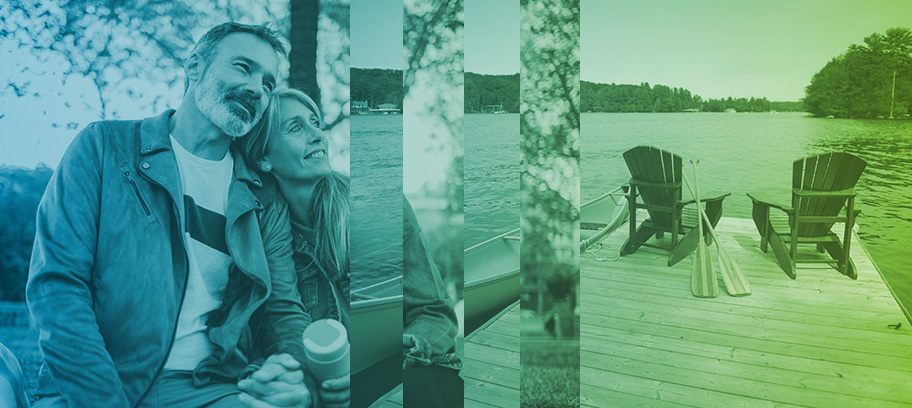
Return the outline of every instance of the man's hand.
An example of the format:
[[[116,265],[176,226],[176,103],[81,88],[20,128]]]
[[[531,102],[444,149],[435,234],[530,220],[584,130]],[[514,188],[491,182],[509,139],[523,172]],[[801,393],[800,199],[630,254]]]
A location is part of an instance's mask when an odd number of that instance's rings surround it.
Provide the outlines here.
[[[319,392],[323,406],[327,408],[348,408],[350,405],[350,375],[346,375],[338,378],[325,380],[322,384]]]
[[[239,396],[240,401],[251,408],[296,407],[309,408],[311,404],[311,395],[303,381],[303,373],[300,369],[300,363],[288,354],[271,355],[259,370],[253,373],[249,378],[242,380],[238,383],[238,388],[246,393]]]

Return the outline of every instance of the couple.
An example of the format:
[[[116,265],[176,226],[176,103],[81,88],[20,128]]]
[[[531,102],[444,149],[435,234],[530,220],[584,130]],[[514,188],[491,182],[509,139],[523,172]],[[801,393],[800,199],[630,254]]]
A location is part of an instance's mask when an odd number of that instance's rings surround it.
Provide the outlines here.
[[[226,22],[209,30],[197,44],[185,64],[185,93],[180,108],[140,121],[105,121],[91,124],[77,136],[60,163],[38,208],[36,236],[26,293],[30,312],[40,334],[39,344],[44,361],[39,376],[38,407],[215,407],[348,406],[351,391],[348,377],[317,382],[306,363],[301,336],[308,323],[324,317],[348,321],[348,179],[329,168],[321,114],[316,104],[302,92],[276,88],[279,63],[287,56],[278,34],[266,27]],[[455,350],[456,319],[409,205],[405,202],[405,266],[415,278],[404,279],[406,376],[431,386],[406,387],[406,400],[422,406],[462,405],[462,385]]]
[[[185,92],[180,108],[140,121],[104,121],[91,124],[74,139],[53,176],[37,211],[37,229],[26,292],[29,309],[40,335],[39,346],[44,360],[40,371],[37,407],[198,407],[349,406],[349,376],[318,383],[307,366],[301,335],[314,316],[345,319],[348,303],[347,217],[348,181],[329,168],[319,109],[303,92],[276,88],[279,65],[287,53],[281,38],[268,27],[225,22],[205,33],[185,63]],[[338,302],[320,298],[303,289],[315,283]]]

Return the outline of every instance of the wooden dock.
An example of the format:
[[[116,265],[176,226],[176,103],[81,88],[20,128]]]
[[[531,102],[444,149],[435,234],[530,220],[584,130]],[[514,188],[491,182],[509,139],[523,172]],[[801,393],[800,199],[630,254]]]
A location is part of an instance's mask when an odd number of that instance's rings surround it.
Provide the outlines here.
[[[666,267],[667,256],[654,249],[642,248],[632,255],[616,258],[629,230],[624,226],[603,241],[601,249],[581,256],[581,405],[593,407],[662,407],[683,406],[706,407],[912,407],[912,332],[905,317],[862,246],[853,235],[852,256],[860,273],[855,282],[827,265],[799,264],[796,280],[791,280],[778,268],[771,250],[767,255],[759,250],[759,236],[751,220],[723,218],[717,229],[721,243],[743,269],[754,293],[746,297],[729,297],[720,281],[719,297],[702,300],[691,295],[692,255],[673,267]],[[709,249],[715,259],[717,250],[712,245]]]
[[[519,407],[520,395],[520,304],[516,302],[466,338],[463,377],[465,381],[465,407]]]
[[[466,337],[464,345],[464,367],[461,374],[465,383],[465,407],[519,407],[520,395],[520,317],[518,301],[506,309],[470,335]],[[401,407],[403,399],[401,385],[376,402],[372,407],[383,408]]]

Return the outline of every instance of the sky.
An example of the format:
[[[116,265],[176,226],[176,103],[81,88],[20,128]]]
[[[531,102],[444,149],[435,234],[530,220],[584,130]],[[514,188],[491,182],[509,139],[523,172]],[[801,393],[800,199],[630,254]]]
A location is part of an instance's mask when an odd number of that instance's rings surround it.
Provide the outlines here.
[[[352,0],[350,6],[350,31],[351,49],[350,62],[352,68],[369,68],[402,69],[404,62],[402,25],[403,21],[403,5],[402,0]]]
[[[774,101],[794,101],[802,98],[811,77],[833,58],[846,51],[849,45],[863,43],[863,38],[877,32],[882,33],[890,27],[912,27],[912,1],[906,0],[768,0],[764,1],[668,0],[619,1],[581,0],[581,79],[589,82],[636,84],[643,82],[686,88],[706,98],[737,97],[765,97]]]

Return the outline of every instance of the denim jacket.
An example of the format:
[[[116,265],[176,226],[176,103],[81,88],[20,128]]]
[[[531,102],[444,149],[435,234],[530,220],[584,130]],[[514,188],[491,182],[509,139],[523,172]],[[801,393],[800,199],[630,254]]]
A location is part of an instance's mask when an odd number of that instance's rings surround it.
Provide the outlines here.
[[[167,127],[172,110],[141,121],[107,121],[92,123],[75,138],[52,177],[38,209],[36,234],[26,291],[30,312],[40,334],[39,347],[44,360],[39,376],[38,396],[61,394],[71,407],[132,407],[143,397],[168,358],[187,282],[188,262],[182,225],[183,211],[179,174]],[[264,208],[252,192],[262,185],[255,172],[249,170],[235,147],[231,147],[236,169],[228,191],[226,239],[233,262],[220,308],[210,314],[208,335],[216,349],[194,369],[194,383],[234,382],[249,360],[255,340],[266,355],[285,352],[305,361],[300,335],[310,320],[295,293],[287,207]],[[305,382],[315,391],[313,377],[305,368]],[[256,323],[257,333],[252,333],[250,323]]]
[[[462,368],[462,363],[456,354],[456,337],[458,330],[458,321],[451,301],[448,295],[438,269],[432,258],[414,212],[408,200],[403,198],[403,281],[404,309],[403,342],[405,358],[404,367],[436,365],[458,370]]]
[[[313,241],[313,229],[292,221],[291,225],[292,233],[292,245],[298,282],[298,290],[305,309],[314,321],[327,318],[341,320],[337,302],[350,303],[349,279],[345,278],[332,281],[327,267],[316,259],[315,249]],[[338,299],[336,295],[336,289],[343,294],[344,299]]]
[[[337,283],[329,279],[332,274],[327,270],[327,266],[316,259],[313,229],[290,219],[291,235],[291,245],[298,292],[305,310],[313,321],[327,318],[340,320],[340,312],[337,306],[337,302],[350,303],[349,279],[339,279]],[[270,175],[262,178],[263,188],[254,193],[267,209],[275,206],[287,208],[287,203],[279,191],[275,181]],[[343,294],[344,299],[337,299],[335,287]]]

